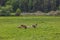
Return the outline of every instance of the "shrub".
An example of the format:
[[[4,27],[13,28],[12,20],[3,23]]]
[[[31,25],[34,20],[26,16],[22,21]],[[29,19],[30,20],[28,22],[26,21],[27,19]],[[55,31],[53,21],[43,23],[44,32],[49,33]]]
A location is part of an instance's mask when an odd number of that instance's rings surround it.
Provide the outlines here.
[[[12,6],[8,5],[4,6],[6,7],[1,7],[0,11],[0,15],[3,16],[9,16],[12,10]]]
[[[19,16],[21,14],[21,10],[19,8],[16,10],[16,14],[14,15]]]

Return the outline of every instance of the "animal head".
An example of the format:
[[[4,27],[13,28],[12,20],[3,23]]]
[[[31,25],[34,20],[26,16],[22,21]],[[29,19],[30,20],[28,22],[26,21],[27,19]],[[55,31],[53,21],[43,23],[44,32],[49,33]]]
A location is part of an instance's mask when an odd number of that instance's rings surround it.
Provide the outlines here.
[[[37,27],[37,24],[33,24],[32,27],[35,28]]]

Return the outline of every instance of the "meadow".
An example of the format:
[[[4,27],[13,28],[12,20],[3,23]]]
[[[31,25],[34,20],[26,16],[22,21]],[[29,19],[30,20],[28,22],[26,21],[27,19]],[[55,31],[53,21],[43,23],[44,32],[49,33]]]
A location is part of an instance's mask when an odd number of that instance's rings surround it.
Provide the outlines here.
[[[0,40],[60,40],[60,16],[20,16],[18,17],[0,17]],[[30,28],[26,29],[18,28],[19,25],[24,24],[28,25],[29,26],[33,24],[37,24],[35,23],[39,24],[37,26],[37,28]]]

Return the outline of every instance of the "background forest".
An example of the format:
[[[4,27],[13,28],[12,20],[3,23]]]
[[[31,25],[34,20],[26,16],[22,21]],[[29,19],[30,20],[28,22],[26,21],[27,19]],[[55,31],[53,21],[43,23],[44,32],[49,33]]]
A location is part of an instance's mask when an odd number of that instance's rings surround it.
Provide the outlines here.
[[[0,40],[60,40],[60,0],[0,0]],[[27,29],[24,29],[25,28]]]
[[[0,15],[3,16],[8,16],[12,14],[13,16],[13,14],[17,16],[21,15],[19,14],[23,12],[28,13],[26,12],[31,13],[38,11],[45,12],[46,13],[52,11],[60,10],[60,0],[0,0]]]

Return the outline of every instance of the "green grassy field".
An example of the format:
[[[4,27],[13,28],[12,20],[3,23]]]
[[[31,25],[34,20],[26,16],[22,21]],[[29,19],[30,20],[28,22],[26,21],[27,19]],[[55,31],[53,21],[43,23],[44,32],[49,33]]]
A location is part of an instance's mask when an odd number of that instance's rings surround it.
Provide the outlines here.
[[[28,16],[24,17],[23,16],[21,17],[0,17],[0,40],[60,40],[60,17],[52,16],[32,16],[26,17]],[[25,24],[30,26],[30,25],[34,24],[37,23],[38,24],[37,28],[34,29],[34,28],[23,29],[19,28],[21,29],[17,28],[17,27],[22,24]]]

